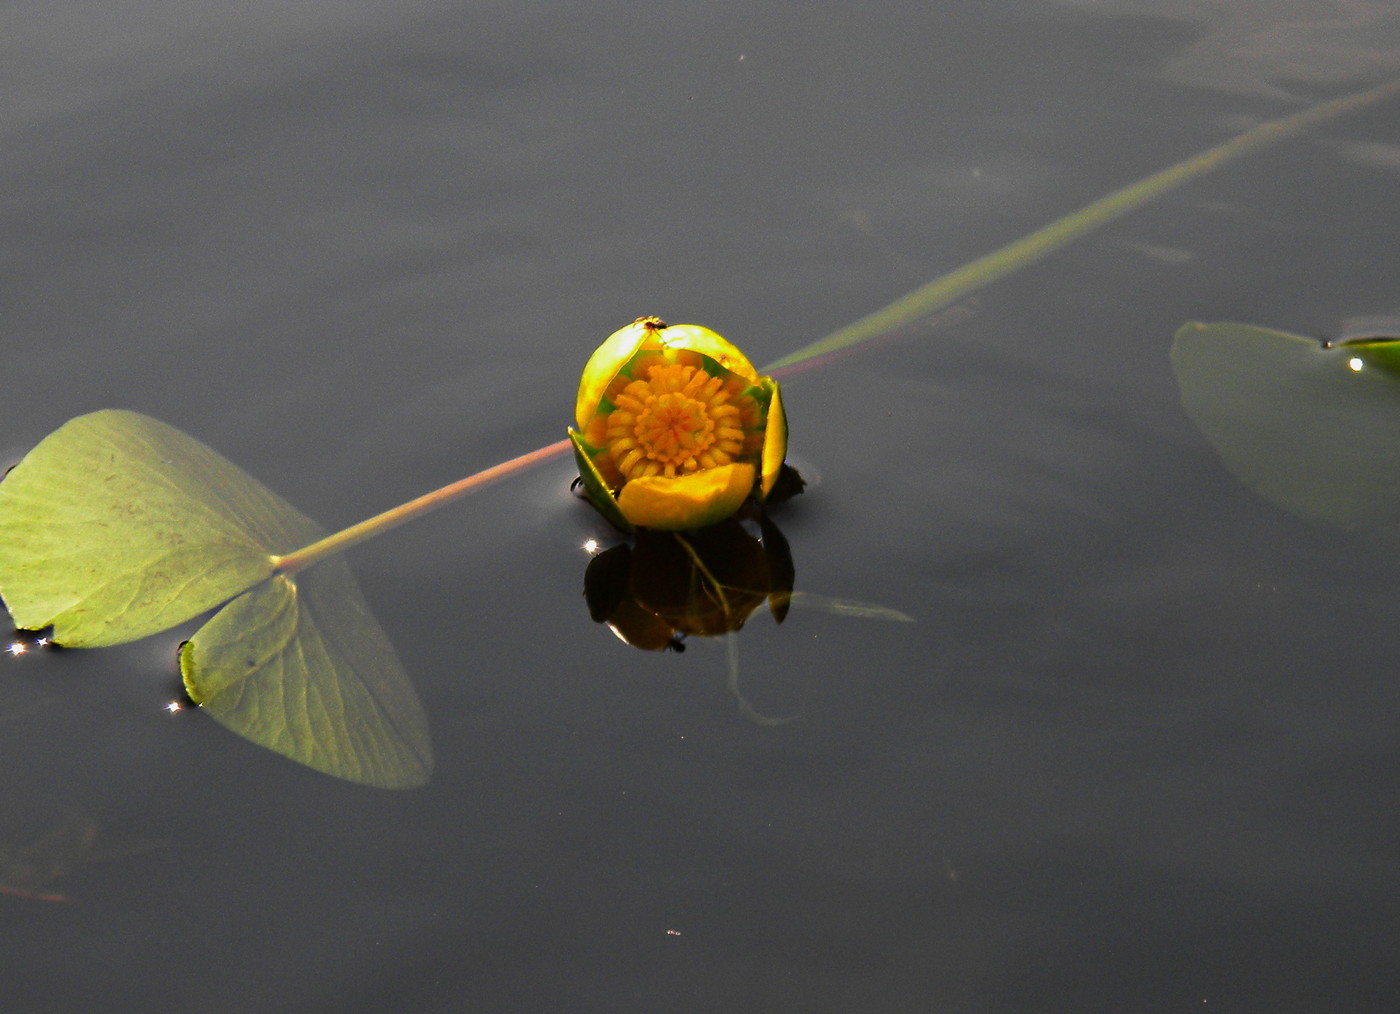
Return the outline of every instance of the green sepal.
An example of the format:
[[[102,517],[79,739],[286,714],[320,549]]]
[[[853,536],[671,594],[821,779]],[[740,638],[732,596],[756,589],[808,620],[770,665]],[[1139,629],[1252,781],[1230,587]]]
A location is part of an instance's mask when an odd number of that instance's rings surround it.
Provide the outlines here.
[[[588,453],[586,446],[578,432],[570,428],[568,432],[574,450],[575,458],[585,493],[589,501],[602,516],[620,530],[629,533],[633,532],[634,528],[623,515],[615,499]]]
[[[764,438],[761,456],[759,491],[759,501],[765,502],[773,490],[784,463],[788,442],[788,425],[781,398],[779,383],[766,376],[761,379],[761,387],[767,397],[767,409],[764,426]]]

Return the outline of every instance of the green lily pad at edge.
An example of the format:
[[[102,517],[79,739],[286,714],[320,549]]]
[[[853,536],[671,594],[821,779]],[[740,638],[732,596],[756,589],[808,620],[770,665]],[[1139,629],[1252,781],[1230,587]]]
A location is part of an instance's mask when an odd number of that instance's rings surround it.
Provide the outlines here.
[[[1235,323],[1189,323],[1177,331],[1170,356],[1186,411],[1230,469],[1244,483],[1269,501],[1306,517],[1348,525],[1388,526],[1400,522],[1400,378],[1394,367],[1396,344],[1388,341],[1325,345],[1316,339]]]
[[[319,527],[219,454],[173,427],[133,412],[109,410],[74,418],[44,439],[0,481],[0,591],[16,625],[27,630],[54,626],[53,641],[68,647],[94,647],[131,641],[165,630],[221,603],[273,573],[272,554],[289,552],[320,537]]]

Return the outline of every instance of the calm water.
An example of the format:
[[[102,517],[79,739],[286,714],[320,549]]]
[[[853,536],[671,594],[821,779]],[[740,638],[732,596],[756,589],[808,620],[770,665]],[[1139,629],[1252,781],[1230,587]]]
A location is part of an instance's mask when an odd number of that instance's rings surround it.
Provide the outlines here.
[[[796,610],[782,627],[757,617],[740,638],[744,690],[760,709],[799,720],[763,729],[736,714],[721,644],[695,641],[683,655],[634,652],[591,621],[582,600],[583,540],[604,530],[567,492],[569,464],[550,465],[352,552],[351,563],[429,708],[439,767],[427,789],[393,794],[332,781],[243,742],[198,714],[167,715],[180,631],[101,652],[36,653],[0,663],[0,759],[9,846],[49,835],[62,902],[0,896],[0,996],[7,1011],[1298,1011],[1395,1009],[1400,778],[1399,561],[1359,536],[1312,527],[1261,502],[1231,478],[1180,409],[1166,351],[1184,320],[1236,318],[1317,335],[1400,309],[1394,266],[1400,110],[1393,102],[1231,167],[984,291],[952,317],[790,380],[793,449],[822,479],[779,515],[804,591],[885,605],[917,618],[903,625]],[[0,115],[0,455],[10,462],[69,417],[104,406],[143,410],[204,439],[334,528],[563,434],[583,359],[601,337],[644,312],[712,326],[767,362],[1100,195],[1262,121],[1400,73],[1400,21],[1389,4],[1300,3],[467,4],[410,0],[392,5],[8,4],[0,14],[6,104]]]

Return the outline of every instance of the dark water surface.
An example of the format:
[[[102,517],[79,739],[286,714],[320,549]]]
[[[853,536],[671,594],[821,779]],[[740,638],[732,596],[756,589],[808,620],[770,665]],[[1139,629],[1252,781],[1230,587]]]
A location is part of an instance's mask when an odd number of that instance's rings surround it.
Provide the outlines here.
[[[333,781],[244,742],[197,713],[169,716],[180,630],[119,649],[32,653],[0,664],[0,852],[51,827],[60,902],[0,895],[0,1009],[38,1011],[1388,1011],[1400,1008],[1393,966],[1400,929],[1399,560],[1364,537],[1310,526],[1260,501],[1231,478],[1181,410],[1166,355],[1173,331],[1187,319],[1239,319],[1322,336],[1363,315],[1395,315],[1400,109],[1392,102],[1226,169],[984,291],[953,316],[789,381],[793,447],[822,483],[779,514],[803,591],[888,606],[917,618],[905,625],[796,609],[783,627],[756,617],[740,637],[744,689],[759,709],[801,717],[766,729],[736,714],[720,643],[693,641],[684,655],[638,653],[590,621],[581,597],[585,539],[604,530],[566,491],[572,467],[559,461],[351,552],[351,563],[429,709],[439,766],[427,789],[393,794]],[[0,453],[9,463],[67,418],[104,406],[143,410],[206,440],[331,528],[563,435],[582,361],[604,335],[645,312],[710,325],[765,363],[1082,204],[1257,123],[1400,73],[1400,23],[1387,3],[498,4],[6,4],[0,15],[6,101],[0,115]]]

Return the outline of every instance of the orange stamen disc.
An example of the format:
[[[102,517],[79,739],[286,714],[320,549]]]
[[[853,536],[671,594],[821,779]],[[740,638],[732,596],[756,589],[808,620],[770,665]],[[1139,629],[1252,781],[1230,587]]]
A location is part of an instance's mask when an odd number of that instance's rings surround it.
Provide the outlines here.
[[[719,377],[711,377],[697,361],[638,363],[631,372],[635,378],[613,396],[614,410],[607,417],[605,444],[609,457],[624,481],[657,474],[672,477],[729,464],[746,451],[746,425],[752,426],[760,414],[750,399]]]

